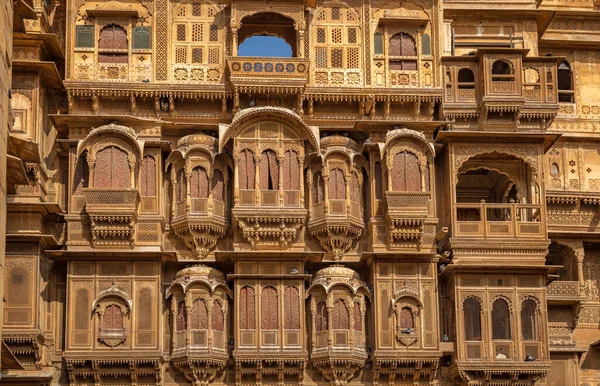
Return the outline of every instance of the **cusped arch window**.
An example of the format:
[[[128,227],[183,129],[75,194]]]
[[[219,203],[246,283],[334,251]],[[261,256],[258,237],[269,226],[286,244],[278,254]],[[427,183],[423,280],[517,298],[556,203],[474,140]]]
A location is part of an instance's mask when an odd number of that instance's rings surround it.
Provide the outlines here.
[[[521,325],[522,339],[525,341],[534,341],[538,339],[537,311],[538,313],[537,303],[531,299],[527,299],[522,302],[521,311]]]
[[[255,329],[255,292],[253,287],[245,286],[240,289],[239,312],[239,317],[240,329],[246,330],[247,329]]]
[[[300,297],[299,292],[297,287],[291,286],[287,286],[284,291],[284,328],[287,329],[296,330],[300,329]]]
[[[186,331],[187,327],[187,310],[184,301],[180,301],[177,306],[176,328],[176,332],[181,332]]]
[[[349,330],[350,326],[349,325],[349,318],[350,320],[348,309],[345,302],[341,299],[337,299],[333,304],[332,317],[332,326],[333,330]]]
[[[209,194],[209,182],[207,170],[201,167],[197,167],[192,170],[192,173],[190,179],[190,195],[192,199],[207,199]]]
[[[415,39],[409,34],[401,32],[392,36],[389,41],[388,55],[389,57],[389,69],[393,71],[417,71],[417,49]]]
[[[255,165],[254,156],[251,150],[245,149],[240,152],[238,164],[239,182],[239,188],[243,190],[255,190]]]
[[[328,330],[328,312],[327,307],[325,301],[321,301],[316,305],[315,328],[316,332],[322,332]]]
[[[482,341],[481,318],[481,305],[478,299],[470,297],[464,301],[463,306],[463,319],[464,327],[465,341]]]
[[[414,318],[412,310],[408,307],[402,307],[400,311],[399,318],[399,324],[401,329],[414,329],[415,327]]]
[[[191,330],[204,330],[208,329],[208,310],[205,299],[197,299],[193,302],[192,307],[190,325]]]
[[[262,152],[260,162],[260,167],[259,171],[260,175],[259,186],[261,190],[278,190],[279,186],[279,167],[277,158],[277,154],[272,150],[269,149]]]
[[[331,170],[329,174],[328,181],[328,196],[329,200],[346,200],[346,183],[344,174],[342,170],[336,168]]]
[[[155,158],[149,155],[143,157],[140,170],[140,174],[141,196],[152,197],[156,195],[156,163]]]
[[[218,332],[223,332],[225,323],[224,322],[224,314],[223,307],[220,301],[215,301],[213,304],[211,319],[212,330]]]
[[[472,70],[467,68],[463,68],[458,71],[457,77],[458,81],[458,88],[461,89],[474,89],[475,87],[475,79],[474,74]]]
[[[492,81],[496,82],[497,81],[514,81],[515,77],[514,68],[513,64],[507,60],[501,59],[495,61],[492,65]]]
[[[408,151],[401,151],[394,156],[392,170],[392,190],[395,191],[400,192],[404,191],[409,192],[421,191],[421,172],[417,155]]]
[[[124,28],[115,24],[111,24],[104,27],[100,30],[98,44],[98,63],[128,63],[128,50],[129,46],[127,32]]]
[[[278,300],[277,291],[273,286],[268,286],[262,289],[260,301],[261,305],[261,328],[264,330],[274,330],[278,329],[279,325],[278,308]]]
[[[507,340],[511,339],[510,312],[509,306],[506,300],[499,298],[494,301],[492,308],[492,339],[497,340]]]
[[[93,184],[94,188],[107,189],[126,189],[131,187],[131,175],[129,161],[127,152],[115,146],[108,146],[96,153],[96,158],[93,173]]]
[[[215,200],[223,202],[225,199],[225,192],[224,177],[221,171],[217,169],[214,173],[212,181],[212,196],[213,200]]]

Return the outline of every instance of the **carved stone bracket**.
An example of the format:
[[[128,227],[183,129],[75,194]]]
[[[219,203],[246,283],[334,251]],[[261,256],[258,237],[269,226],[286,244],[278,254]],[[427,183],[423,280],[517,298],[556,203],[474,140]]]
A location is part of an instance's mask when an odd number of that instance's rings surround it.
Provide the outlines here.
[[[273,213],[269,215],[263,214],[238,214],[234,209],[234,215],[241,230],[243,238],[255,249],[259,246],[268,247],[272,247],[280,249],[288,249],[291,243],[297,239],[299,232],[304,225],[306,216],[306,210],[296,210],[290,211],[281,209],[280,213]]]

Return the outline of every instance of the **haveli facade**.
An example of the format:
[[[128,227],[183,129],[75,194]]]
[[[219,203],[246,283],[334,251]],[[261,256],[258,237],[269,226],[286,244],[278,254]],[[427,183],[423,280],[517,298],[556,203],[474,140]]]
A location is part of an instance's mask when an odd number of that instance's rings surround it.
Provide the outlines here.
[[[10,104],[0,105],[8,123],[6,258],[4,269],[2,384],[13,385],[393,385],[596,386],[600,384],[600,151],[600,3],[596,0],[413,0],[292,0],[15,0],[1,16],[4,35],[12,44],[3,44],[0,90],[10,89]],[[254,35],[280,36],[292,47],[291,58],[239,56],[238,45]]]

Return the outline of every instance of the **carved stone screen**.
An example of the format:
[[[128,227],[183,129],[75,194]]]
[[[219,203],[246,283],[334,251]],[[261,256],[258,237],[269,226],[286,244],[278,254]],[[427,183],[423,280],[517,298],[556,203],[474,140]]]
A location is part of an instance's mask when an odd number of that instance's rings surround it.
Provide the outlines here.
[[[239,183],[240,189],[255,189],[255,170],[253,153],[249,149],[245,149],[240,153],[239,162]]]
[[[110,146],[98,152],[96,156],[96,161],[94,169],[94,188],[109,189],[121,189],[130,188],[130,173],[128,157],[126,152],[114,146]]]
[[[209,191],[209,187],[208,176],[207,172],[204,168],[196,167],[192,171],[190,182],[190,194],[191,198],[208,198]]]
[[[393,191],[421,191],[421,174],[417,157],[415,154],[405,151],[399,153],[394,157],[392,173],[392,187]]]
[[[349,315],[347,307],[344,301],[339,299],[334,302],[332,314],[332,328],[335,330],[349,330]]]
[[[284,329],[300,329],[300,313],[299,292],[297,288],[292,286],[286,286],[284,293]]]
[[[316,332],[320,332],[328,330],[328,314],[327,307],[325,301],[321,301],[317,304],[316,311],[315,322],[315,326]]]
[[[404,329],[405,328],[414,328],[414,322],[412,310],[408,307],[403,307],[400,311],[400,327]]]
[[[122,315],[121,310],[118,306],[114,305],[109,305],[104,311],[102,315],[102,321],[101,330],[112,330],[123,329],[123,319]]]
[[[279,169],[278,162],[276,154],[273,150],[267,150],[262,152],[261,156],[260,165],[260,177],[259,186],[261,190],[277,190],[279,186]]]
[[[277,290],[273,287],[270,286],[263,288],[261,295],[261,328],[264,330],[273,330],[278,329],[278,307]]]
[[[328,185],[328,194],[330,200],[344,200],[346,197],[346,185],[345,181],[344,174],[340,169],[334,169],[330,171]]]
[[[247,286],[241,288],[240,293],[239,307],[239,311],[240,329],[255,329],[255,293],[254,288]]]
[[[324,201],[324,180],[321,172],[317,172],[314,174],[313,181],[313,196],[312,194],[313,203],[320,203]]]
[[[204,299],[198,299],[193,302],[191,314],[190,328],[194,330],[208,329],[208,310]]]
[[[156,195],[156,163],[154,157],[150,156],[146,156],[142,159],[142,163],[140,173],[141,195],[150,197]]]
[[[223,173],[219,170],[215,170],[212,181],[212,196],[214,200],[220,201],[224,201],[225,194],[224,191],[225,187],[224,184],[224,180]]]
[[[216,300],[213,304],[212,314],[211,316],[212,330],[221,332],[224,331],[224,317],[223,308],[220,302]]]

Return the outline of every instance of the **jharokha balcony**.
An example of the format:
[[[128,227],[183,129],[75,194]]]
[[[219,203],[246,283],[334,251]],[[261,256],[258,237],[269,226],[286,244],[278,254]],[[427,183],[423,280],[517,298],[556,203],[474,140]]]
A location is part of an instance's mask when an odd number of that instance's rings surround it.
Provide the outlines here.
[[[137,189],[113,189],[85,188],[83,192],[85,199],[85,205],[86,211],[90,218],[92,238],[94,245],[104,245],[109,246],[128,242],[134,239],[134,232],[139,196]]]
[[[230,82],[237,90],[243,93],[250,93],[269,90],[277,92],[287,91],[303,88],[308,81],[309,71],[309,59],[301,58],[272,58],[250,57],[230,57],[228,60],[228,66],[230,74]]]
[[[176,235],[184,241],[187,246],[197,258],[204,260],[220,238],[225,235],[228,224],[228,217],[226,213],[226,191],[225,187],[228,181],[228,172],[222,157],[211,157],[216,151],[216,139],[205,134],[195,134],[184,137],[178,141],[177,148],[172,152],[166,162],[171,166],[172,193],[173,201],[171,225]]]

